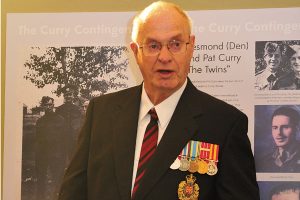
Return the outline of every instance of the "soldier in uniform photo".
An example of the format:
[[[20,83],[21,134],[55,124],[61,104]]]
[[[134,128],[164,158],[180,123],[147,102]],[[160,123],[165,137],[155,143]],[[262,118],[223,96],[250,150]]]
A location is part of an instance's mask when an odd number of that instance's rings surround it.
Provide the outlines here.
[[[63,117],[54,112],[54,99],[47,96],[43,96],[41,102],[41,106],[45,113],[42,117],[37,120],[36,125],[36,135],[35,162],[37,182],[37,191],[36,200],[51,200],[56,197],[57,191],[61,181],[65,167],[66,151],[64,144],[66,140],[65,135],[65,125]]]
[[[266,67],[255,74],[255,88],[259,90],[276,90],[280,89],[281,85],[286,83],[279,81],[282,79],[287,76],[287,72],[283,69],[282,63],[283,55],[282,55],[284,47],[281,45],[274,42],[268,42],[265,44],[264,51],[264,56],[263,56],[265,64]]]
[[[259,163],[257,163],[259,171],[268,172],[284,172],[291,173],[300,172],[300,142],[297,138],[297,134],[299,134],[299,130],[300,116],[298,111],[290,107],[283,106],[275,110],[272,115],[272,136],[275,146],[274,150],[263,158]]]

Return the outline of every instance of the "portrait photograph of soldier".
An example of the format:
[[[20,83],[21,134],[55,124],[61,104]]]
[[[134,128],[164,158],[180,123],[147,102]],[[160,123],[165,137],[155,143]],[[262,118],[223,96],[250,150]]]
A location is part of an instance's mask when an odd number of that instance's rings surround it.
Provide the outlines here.
[[[112,46],[92,47],[32,47],[28,54],[26,62],[24,64],[24,92],[26,98],[22,99],[23,103],[22,170],[21,196],[21,200],[52,200],[57,199],[58,190],[61,184],[62,178],[66,168],[72,156],[77,140],[80,129],[83,123],[88,105],[91,98],[110,92],[128,87],[128,75],[127,70],[128,60],[126,56],[127,49],[122,46]]]
[[[293,41],[278,41],[256,42],[255,51],[256,58],[255,65],[255,90],[295,90],[299,89],[300,65],[300,57],[299,48],[300,40],[295,40]]]
[[[263,200],[300,200],[300,182],[287,182],[281,181],[277,182],[271,181],[260,181],[258,183],[261,193],[260,191],[261,196],[260,199]]]
[[[254,153],[256,164],[256,168],[257,172],[284,173],[300,173],[300,134],[299,130],[300,118],[300,105],[257,105],[255,108],[255,124]]]

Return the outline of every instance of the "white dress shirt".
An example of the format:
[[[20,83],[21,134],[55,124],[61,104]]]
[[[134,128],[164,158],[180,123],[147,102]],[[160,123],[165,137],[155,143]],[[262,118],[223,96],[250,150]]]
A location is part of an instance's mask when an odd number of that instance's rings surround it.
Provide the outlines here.
[[[146,93],[144,86],[142,91],[138,122],[136,142],[134,161],[133,173],[132,184],[132,189],[133,189],[139,160],[144,134],[147,126],[150,121],[150,116],[148,113],[150,109],[155,108],[156,112],[158,116],[158,144],[161,139],[167,127],[176,107],[181,96],[187,84],[187,79],[182,86],[174,93],[162,102],[159,104],[155,106],[153,104]]]

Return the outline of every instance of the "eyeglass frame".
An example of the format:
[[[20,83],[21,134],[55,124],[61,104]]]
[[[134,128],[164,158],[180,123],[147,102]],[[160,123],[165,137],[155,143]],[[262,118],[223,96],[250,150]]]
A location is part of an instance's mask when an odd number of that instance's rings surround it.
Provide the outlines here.
[[[187,45],[191,43],[189,42],[188,42],[178,40],[174,39],[172,40],[171,40],[165,43],[157,42],[159,41],[153,41],[155,42],[159,44],[160,44],[160,48],[158,52],[152,55],[146,55],[143,49],[144,49],[145,44],[144,44],[140,46],[138,45],[140,44],[137,44],[138,48],[141,48],[144,55],[147,56],[153,56],[153,57],[158,55],[160,54],[163,47],[164,46],[166,46],[169,52],[173,55],[179,54],[184,52],[183,51],[173,52],[170,50],[169,44],[172,42],[180,42],[180,44],[185,44],[185,52],[187,49]],[[188,40],[189,41],[190,41],[190,35]]]

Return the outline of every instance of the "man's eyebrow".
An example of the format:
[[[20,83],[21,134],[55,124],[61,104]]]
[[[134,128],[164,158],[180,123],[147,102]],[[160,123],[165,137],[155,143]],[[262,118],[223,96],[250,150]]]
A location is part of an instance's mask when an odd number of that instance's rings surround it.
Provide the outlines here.
[[[144,40],[143,43],[144,45],[144,43],[155,42],[159,42],[155,39],[151,38],[148,38]]]
[[[172,37],[171,36],[171,40],[183,39],[183,35],[181,33]]]
[[[184,34],[180,33],[175,35],[169,38],[171,39],[168,40],[166,41],[178,40],[182,40],[183,39],[183,35]],[[150,42],[161,42],[157,40],[157,39],[149,37],[150,38],[146,38],[143,42],[143,43]]]

